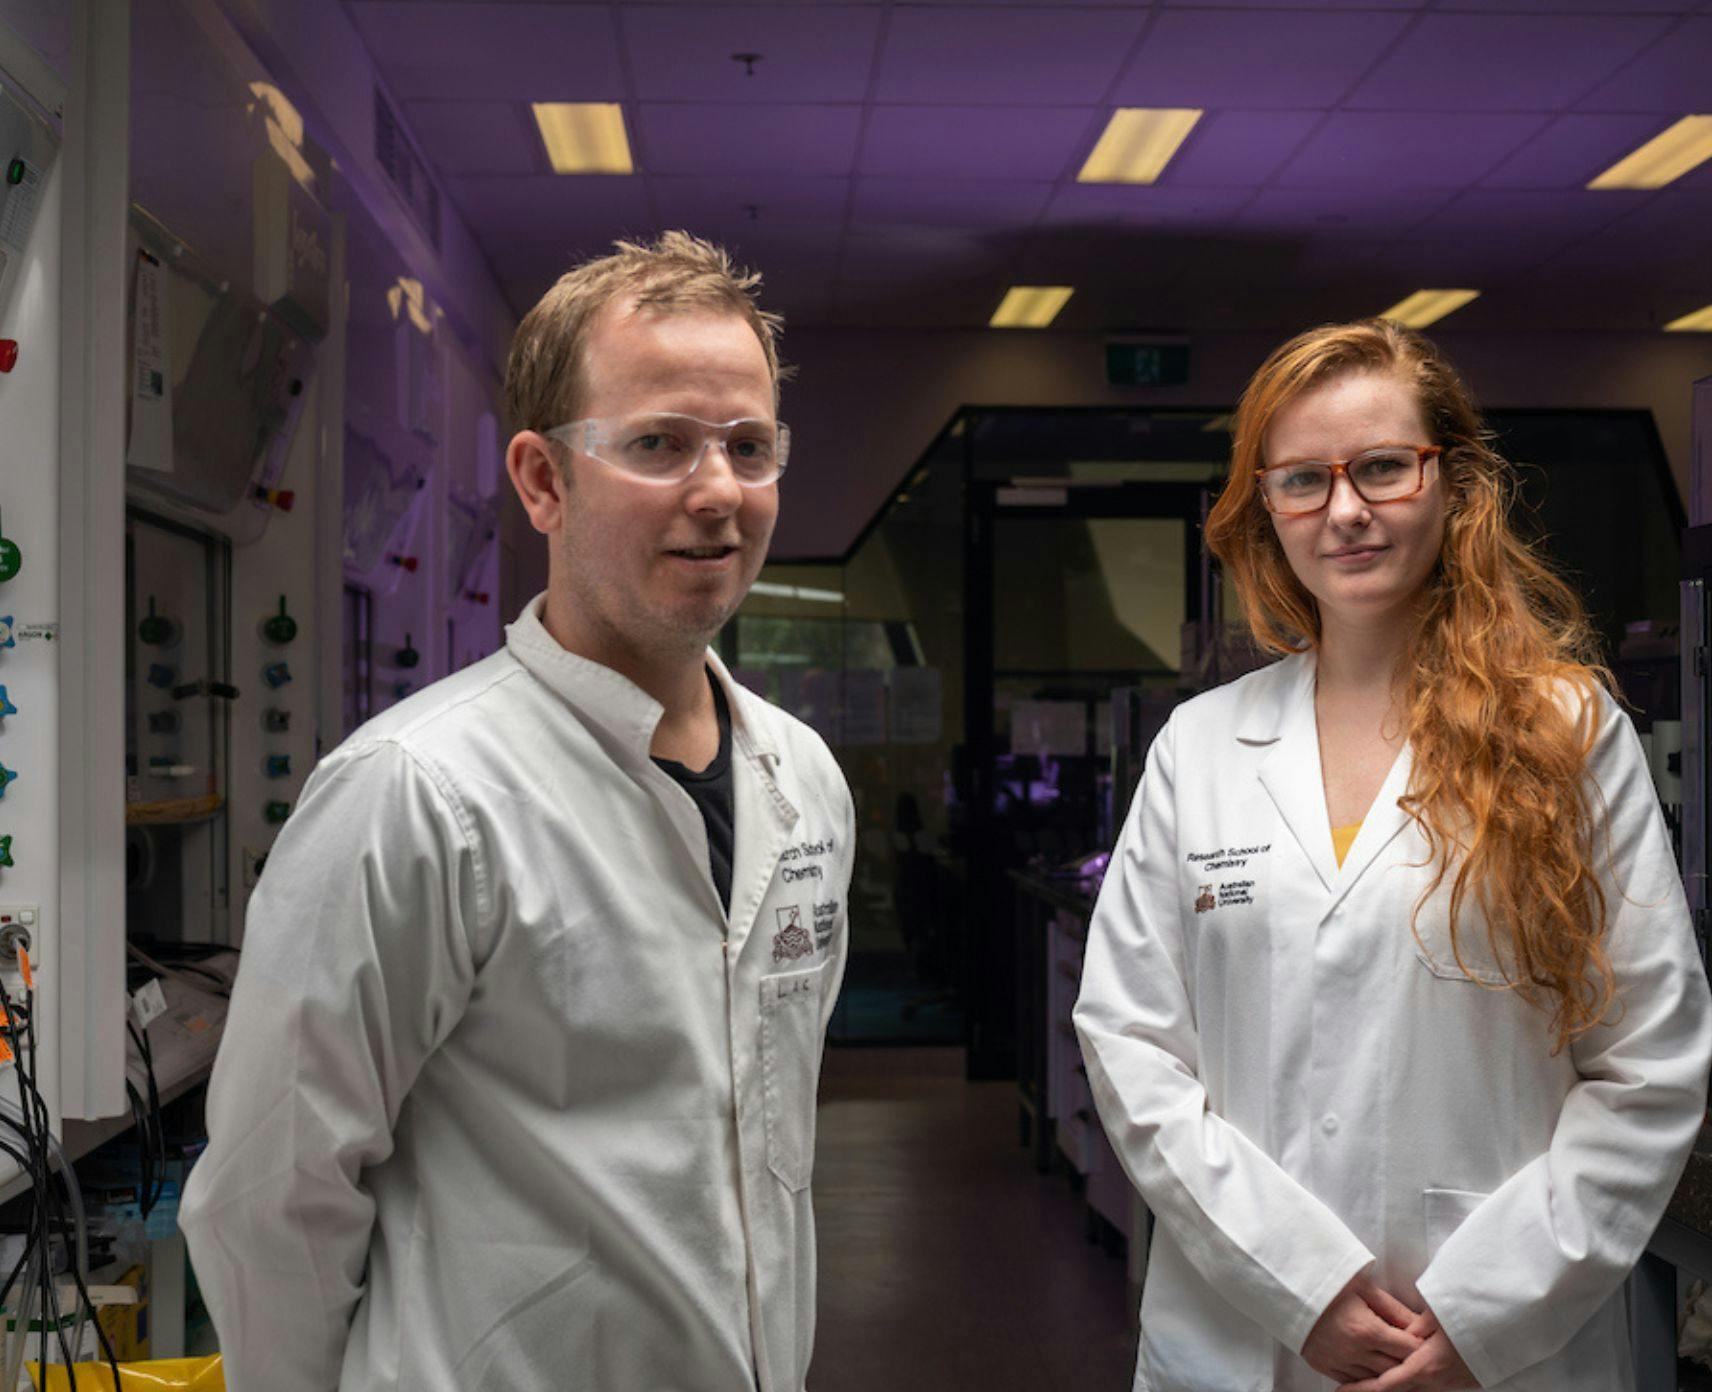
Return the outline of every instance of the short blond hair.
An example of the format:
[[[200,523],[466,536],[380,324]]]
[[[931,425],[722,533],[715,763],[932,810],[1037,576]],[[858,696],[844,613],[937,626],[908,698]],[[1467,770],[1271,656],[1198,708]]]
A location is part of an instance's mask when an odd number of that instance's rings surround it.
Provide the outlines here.
[[[782,371],[777,348],[783,317],[759,308],[755,296],[762,277],[752,270],[738,269],[724,248],[680,230],[672,230],[650,243],[617,240],[611,253],[581,263],[559,278],[522,320],[513,338],[506,367],[505,404],[512,430],[546,430],[577,417],[583,382],[583,350],[590,323],[601,309],[616,300],[631,299],[639,309],[726,311],[740,316],[753,328],[766,356],[776,404]]]

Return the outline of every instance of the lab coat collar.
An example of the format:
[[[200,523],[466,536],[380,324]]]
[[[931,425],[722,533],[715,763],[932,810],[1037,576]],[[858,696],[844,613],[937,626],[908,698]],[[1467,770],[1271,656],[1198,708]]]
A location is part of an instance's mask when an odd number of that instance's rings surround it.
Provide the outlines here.
[[[1411,752],[1406,742],[1366,815],[1340,869],[1336,858],[1326,806],[1314,699],[1316,655],[1310,650],[1286,658],[1248,683],[1238,712],[1236,738],[1246,743],[1273,745],[1259,766],[1258,777],[1331,899],[1328,910],[1337,904],[1410,819],[1398,800],[1406,793],[1412,770]]]
[[[620,672],[566,650],[546,629],[542,620],[546,595],[543,591],[527,603],[515,622],[506,627],[506,644],[511,655],[544,685],[562,698],[620,762],[635,770],[647,766],[654,732],[664,712],[660,703]],[[776,736],[765,716],[765,704],[737,684],[711,648],[704,656],[726,692],[733,718],[734,738],[756,759],[768,766],[769,776],[780,760]]]

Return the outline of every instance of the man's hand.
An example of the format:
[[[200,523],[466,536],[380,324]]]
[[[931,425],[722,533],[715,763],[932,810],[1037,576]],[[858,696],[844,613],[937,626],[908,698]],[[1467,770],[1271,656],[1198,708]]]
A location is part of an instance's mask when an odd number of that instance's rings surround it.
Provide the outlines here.
[[[1463,1392],[1480,1386],[1449,1340],[1431,1311],[1427,1309],[1414,1319],[1405,1333],[1423,1340],[1414,1353],[1379,1376],[1343,1384],[1337,1392]]]
[[[1316,1371],[1345,1385],[1343,1392],[1370,1392],[1379,1385],[1366,1381],[1403,1367],[1422,1350],[1425,1335],[1413,1331],[1423,1317],[1362,1275],[1355,1276],[1338,1294],[1316,1322],[1302,1349],[1302,1356]],[[1403,1385],[1387,1383],[1384,1392]]]

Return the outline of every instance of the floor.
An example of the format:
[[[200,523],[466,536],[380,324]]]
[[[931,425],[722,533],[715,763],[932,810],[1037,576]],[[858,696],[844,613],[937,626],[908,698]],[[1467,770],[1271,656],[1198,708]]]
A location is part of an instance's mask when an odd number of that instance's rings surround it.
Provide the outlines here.
[[[836,1049],[828,1052],[822,1088],[814,1191],[819,1233],[819,1320],[810,1392],[1071,1392],[1127,1392],[1133,1378],[1135,1341],[1122,1261],[1086,1240],[1081,1202],[1062,1175],[1038,1176],[1018,1142],[1015,1084],[964,1082],[960,1050]]]

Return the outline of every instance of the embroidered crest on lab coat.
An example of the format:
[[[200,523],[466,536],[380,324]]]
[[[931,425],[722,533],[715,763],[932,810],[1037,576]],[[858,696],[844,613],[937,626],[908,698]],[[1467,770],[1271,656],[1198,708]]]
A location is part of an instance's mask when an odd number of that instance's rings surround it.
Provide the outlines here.
[[[794,905],[774,910],[780,929],[775,935],[773,955],[775,962],[794,960],[811,954],[814,950],[814,942],[803,926],[800,906]]]
[[[1217,900],[1211,884],[1205,884],[1200,887],[1200,893],[1195,902],[1195,910],[1198,914],[1210,911],[1216,908]]]

